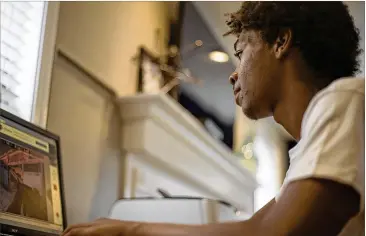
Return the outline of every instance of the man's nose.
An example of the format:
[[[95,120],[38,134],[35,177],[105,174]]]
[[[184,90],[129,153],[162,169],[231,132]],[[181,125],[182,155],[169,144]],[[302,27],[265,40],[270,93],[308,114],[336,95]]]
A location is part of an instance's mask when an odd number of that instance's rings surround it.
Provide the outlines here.
[[[230,84],[233,85],[235,84],[238,79],[238,73],[236,72],[234,72],[230,75],[229,80]]]

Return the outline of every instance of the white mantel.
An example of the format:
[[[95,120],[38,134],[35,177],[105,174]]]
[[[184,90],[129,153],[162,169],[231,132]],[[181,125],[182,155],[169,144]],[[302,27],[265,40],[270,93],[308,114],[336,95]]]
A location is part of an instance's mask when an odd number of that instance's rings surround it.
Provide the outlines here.
[[[190,184],[209,193],[213,197],[227,201],[242,210],[252,214],[253,208],[253,194],[257,185],[253,175],[241,166],[229,149],[220,142],[211,137],[199,122],[178,103],[165,94],[157,95],[141,95],[124,97],[119,100],[122,123],[122,147],[130,158],[134,158],[155,167],[181,182]]]

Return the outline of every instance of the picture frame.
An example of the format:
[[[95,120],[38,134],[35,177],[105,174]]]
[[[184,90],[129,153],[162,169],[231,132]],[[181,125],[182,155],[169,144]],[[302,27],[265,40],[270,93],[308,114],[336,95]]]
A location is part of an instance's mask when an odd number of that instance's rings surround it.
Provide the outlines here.
[[[138,77],[137,92],[139,93],[152,94],[156,94],[160,92],[160,90],[164,84],[165,77],[164,73],[161,69],[161,63],[158,57],[154,55],[146,49],[144,47],[140,47],[139,52],[139,58],[138,67],[139,65],[138,73]]]

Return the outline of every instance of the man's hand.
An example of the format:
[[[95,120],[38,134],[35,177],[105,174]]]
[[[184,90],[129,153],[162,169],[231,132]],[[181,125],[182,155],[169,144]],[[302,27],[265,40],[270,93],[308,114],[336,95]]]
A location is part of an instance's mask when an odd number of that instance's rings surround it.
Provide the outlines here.
[[[125,222],[117,220],[107,219],[100,219],[93,222],[89,223],[74,225],[66,229],[62,236],[125,236],[123,235],[129,236],[136,235],[136,231],[140,223],[132,222]]]

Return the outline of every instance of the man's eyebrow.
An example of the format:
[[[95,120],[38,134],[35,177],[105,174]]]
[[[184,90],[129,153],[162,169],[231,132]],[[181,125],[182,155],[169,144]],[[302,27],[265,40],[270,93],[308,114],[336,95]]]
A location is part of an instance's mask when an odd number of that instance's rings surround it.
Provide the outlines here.
[[[237,46],[239,39],[237,39],[234,44],[234,50],[237,51]]]

